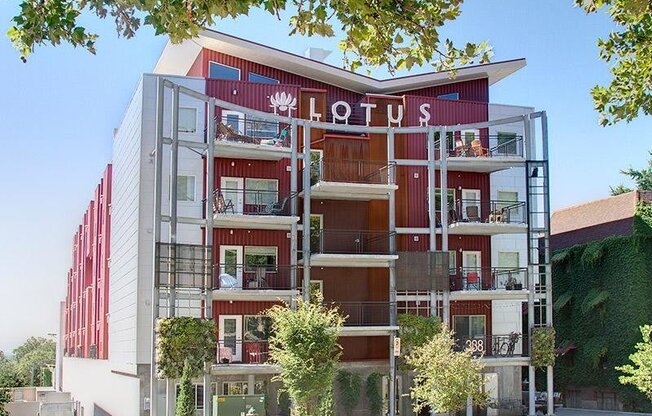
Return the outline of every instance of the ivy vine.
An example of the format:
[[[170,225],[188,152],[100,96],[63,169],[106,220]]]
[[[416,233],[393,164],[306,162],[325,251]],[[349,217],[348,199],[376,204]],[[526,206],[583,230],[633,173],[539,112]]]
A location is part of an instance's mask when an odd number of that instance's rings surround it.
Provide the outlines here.
[[[541,328],[534,328],[532,332],[532,353],[531,362],[534,367],[542,367],[553,366],[555,363],[555,329],[552,327],[543,327]]]
[[[185,362],[188,366],[188,371],[191,378],[197,377],[203,374],[205,361],[211,363],[215,361],[217,343],[215,322],[211,320],[189,317],[160,318],[157,323],[157,365],[159,378],[179,379],[183,373]]]
[[[383,375],[378,373],[373,372],[367,377],[366,382],[366,395],[369,405],[370,414],[374,415],[378,415],[382,414],[383,406],[383,399],[381,389],[381,384]]]
[[[342,406],[343,406],[347,415],[351,416],[359,400],[361,391],[361,378],[359,374],[341,370],[337,374],[336,380],[338,384]]]

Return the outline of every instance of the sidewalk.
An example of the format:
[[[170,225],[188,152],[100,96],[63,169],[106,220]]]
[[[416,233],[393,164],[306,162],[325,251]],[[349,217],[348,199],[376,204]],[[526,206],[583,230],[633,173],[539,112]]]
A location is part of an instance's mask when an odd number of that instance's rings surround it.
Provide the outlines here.
[[[555,415],[558,416],[586,416],[590,415],[603,416],[633,416],[652,415],[651,413],[638,413],[628,412],[606,411],[586,409],[579,409],[561,408],[557,408]]]

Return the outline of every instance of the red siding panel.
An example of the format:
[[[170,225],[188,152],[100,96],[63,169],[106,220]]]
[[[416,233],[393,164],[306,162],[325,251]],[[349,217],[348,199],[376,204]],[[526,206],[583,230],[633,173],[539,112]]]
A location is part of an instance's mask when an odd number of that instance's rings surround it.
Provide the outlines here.
[[[290,185],[290,173],[286,168],[290,163],[289,159],[284,159],[278,162],[274,161],[251,160],[245,159],[235,159],[215,158],[215,173],[214,181],[217,190],[220,186],[222,176],[223,177],[274,179],[278,179],[279,183],[279,195],[284,196],[289,195]]]
[[[408,95],[412,95],[435,98],[440,95],[458,92],[459,94],[459,99],[462,100],[484,102],[489,102],[489,87],[487,78],[466,81],[424,88],[402,92],[401,94]]]
[[[219,264],[220,260],[219,256],[220,250],[220,245],[262,246],[274,246],[278,247],[278,265],[289,265],[290,257],[290,247],[288,235],[287,231],[261,230],[231,229],[214,229],[214,241],[213,256],[215,264]]]
[[[218,321],[220,315],[259,315],[279,302],[241,301],[213,301],[213,316],[216,321]]]

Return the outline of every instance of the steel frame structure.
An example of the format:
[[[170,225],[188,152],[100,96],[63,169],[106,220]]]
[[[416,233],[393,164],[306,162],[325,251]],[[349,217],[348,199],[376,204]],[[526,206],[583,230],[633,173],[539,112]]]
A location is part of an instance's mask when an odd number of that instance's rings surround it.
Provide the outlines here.
[[[153,242],[155,247],[160,243],[176,244],[176,230],[179,223],[201,225],[207,230],[213,230],[212,200],[213,174],[206,174],[204,183],[206,196],[203,218],[182,218],[177,215],[176,202],[176,181],[171,181],[170,194],[170,211],[167,216],[162,212],[163,152],[164,146],[171,146],[170,174],[173,179],[177,175],[179,147],[193,149],[206,160],[206,172],[213,172],[214,158],[219,156],[215,151],[215,107],[236,111],[263,121],[286,123],[291,126],[291,194],[298,193],[298,160],[310,161],[311,129],[325,129],[342,133],[384,134],[387,138],[387,162],[400,166],[427,166],[429,205],[429,227],[425,229],[396,230],[395,190],[388,191],[388,224],[390,252],[395,252],[397,230],[405,233],[418,231],[429,235],[429,251],[437,251],[435,211],[435,185],[437,171],[440,175],[441,211],[448,212],[448,200],[446,196],[448,168],[446,140],[441,140],[439,161],[436,156],[436,132],[443,139],[448,132],[485,128],[514,123],[523,123],[528,158],[536,154],[530,124],[539,119],[541,125],[542,143],[541,158],[527,161],[526,165],[545,166],[544,187],[541,193],[531,192],[528,179],[528,219],[538,223],[529,225],[528,251],[529,255],[528,324],[530,335],[535,326],[552,326],[552,286],[550,278],[548,177],[547,173],[548,145],[547,117],[544,111],[489,121],[447,126],[389,127],[337,124],[303,119],[259,111],[218,99],[177,84],[159,76],[156,109],[155,190]],[[184,95],[205,103],[207,107],[204,143],[180,140],[178,136],[179,96]],[[159,416],[163,414],[157,407],[158,381],[156,366],[156,322],[159,317],[160,292],[155,270],[152,285],[152,305],[150,392],[150,416]],[[425,134],[427,138],[427,159],[395,159],[395,134]],[[303,235],[310,235],[310,212],[311,192],[310,169],[303,169],[303,205],[301,211],[296,197],[291,204],[291,215],[302,214]],[[396,358],[394,354],[396,330],[389,330],[389,394],[388,415],[396,416]],[[431,313],[435,314],[440,310],[443,323],[450,326],[450,290],[430,294]],[[396,278],[395,261],[389,264],[390,327],[397,326]],[[308,300],[310,295],[310,239],[304,238],[302,243],[303,259],[303,297]],[[291,228],[290,249],[291,285],[297,287],[296,267],[298,263],[298,226],[295,222]],[[172,90],[172,137],[164,137],[165,90]],[[210,282],[206,282],[197,300],[203,302],[202,316],[212,317],[212,294]],[[167,317],[175,316],[175,272],[173,264],[169,274],[169,296]],[[211,416],[210,375],[208,363],[204,378],[204,416]],[[529,415],[535,415],[535,368],[529,365]],[[553,378],[552,367],[547,367],[548,414],[553,415]],[[171,380],[167,380],[166,416],[171,416],[174,405],[174,386]],[[442,251],[448,251],[448,217],[441,215]],[[545,320],[534,321],[535,301],[541,305],[545,302]],[[169,241],[161,242],[161,228],[165,222],[169,227]],[[303,152],[298,152],[298,127],[303,129]],[[213,232],[205,232],[205,243],[208,249],[212,248]],[[466,414],[473,414],[470,402]],[[439,301],[443,302],[441,308],[437,307]]]

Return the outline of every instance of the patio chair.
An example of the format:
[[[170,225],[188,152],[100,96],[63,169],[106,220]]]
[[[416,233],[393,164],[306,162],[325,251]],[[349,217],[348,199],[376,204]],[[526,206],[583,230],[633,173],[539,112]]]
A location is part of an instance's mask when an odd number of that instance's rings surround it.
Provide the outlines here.
[[[481,220],[480,216],[479,215],[479,207],[476,205],[470,205],[465,208],[467,218],[469,222],[480,222]]]
[[[459,157],[463,157],[467,155],[466,153],[466,149],[463,142],[461,138],[456,138],[455,141],[455,156]]]
[[[488,152],[482,147],[481,141],[477,138],[471,142],[471,149],[474,155],[474,156],[478,157],[487,156]]]
[[[466,276],[466,290],[480,290],[480,281],[479,274],[476,272],[468,272]]]
[[[272,203],[267,204],[261,211],[261,214],[266,215],[282,215],[286,208],[289,198],[287,197],[279,201]]]

